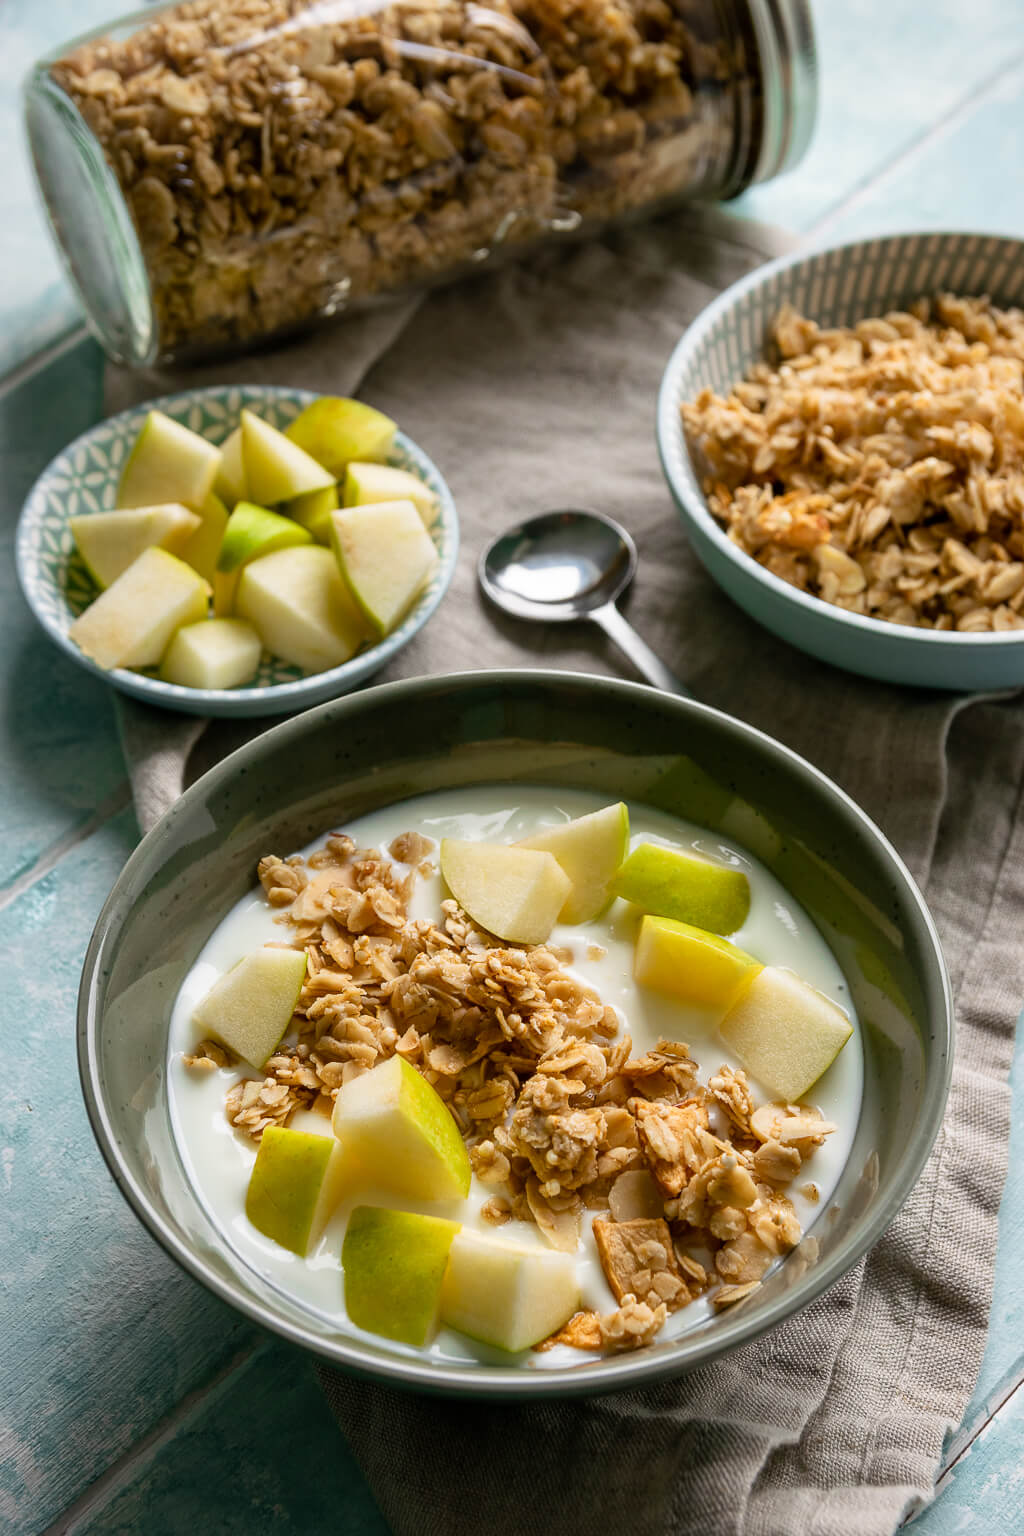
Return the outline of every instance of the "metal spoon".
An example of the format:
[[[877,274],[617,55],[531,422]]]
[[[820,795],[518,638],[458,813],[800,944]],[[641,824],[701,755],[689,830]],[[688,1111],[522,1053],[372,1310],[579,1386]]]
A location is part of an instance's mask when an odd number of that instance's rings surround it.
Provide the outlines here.
[[[481,555],[477,573],[483,591],[494,604],[515,617],[550,622],[591,621],[599,625],[645,679],[659,689],[691,697],[691,692],[667,667],[620,613],[615,601],[631,583],[637,566],[637,550],[629,533],[611,518],[591,511],[568,509],[539,514],[499,535]]]

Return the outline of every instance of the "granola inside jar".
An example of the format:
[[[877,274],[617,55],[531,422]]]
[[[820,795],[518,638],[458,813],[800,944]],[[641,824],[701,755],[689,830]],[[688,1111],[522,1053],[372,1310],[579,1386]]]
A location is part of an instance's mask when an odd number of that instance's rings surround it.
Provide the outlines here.
[[[94,330],[113,357],[136,364],[242,348],[384,294],[436,280],[546,236],[572,232],[688,197],[728,197],[796,162],[806,145],[814,115],[813,43],[803,0],[491,0],[396,0],[190,0],[83,38],[36,67],[27,89],[27,125],[34,163],[55,236]]]

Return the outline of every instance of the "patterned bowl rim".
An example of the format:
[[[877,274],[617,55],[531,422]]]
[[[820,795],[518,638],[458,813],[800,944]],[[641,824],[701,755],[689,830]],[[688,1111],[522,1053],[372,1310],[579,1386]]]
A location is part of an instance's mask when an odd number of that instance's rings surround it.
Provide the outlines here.
[[[215,690],[185,688],[126,668],[103,670],[70,640],[65,626],[41,606],[36,595],[42,572],[33,541],[45,512],[53,478],[67,474],[69,461],[98,434],[114,428],[129,430],[153,409],[180,415],[192,405],[237,393],[246,408],[261,402],[289,401],[302,409],[320,396],[318,392],[290,386],[243,383],[197,387],[149,399],[98,421],[62,449],[38,476],[23,504],[16,533],[16,569],[23,595],[39,624],[67,656],[105,682],[139,699],[186,713],[220,715],[292,713],[348,691],[385,665],[428,621],[444,597],[454,574],[459,548],[459,525],[452,492],[432,459],[400,429],[394,441],[414,463],[421,477],[437,493],[440,511],[434,531],[440,562],[431,585],[394,631],[333,669],[267,685]],[[65,596],[47,577],[43,584]]]
[[[861,633],[908,646],[1002,648],[1024,645],[1024,630],[974,633],[919,628],[852,613],[798,589],[766,569],[739,548],[728,537],[709,510],[695,470],[680,415],[682,377],[698,349],[731,310],[778,275],[812,265],[829,256],[838,260],[864,250],[880,258],[891,244],[919,239],[937,248],[943,243],[990,242],[1017,247],[1019,261],[1024,261],[1024,240],[997,232],[951,231],[907,231],[796,250],[761,266],[728,287],[704,309],[683,334],[670,356],[662,378],[657,401],[656,438],[662,469],[678,507],[733,565],[774,594],[806,612],[810,621],[833,622]]]

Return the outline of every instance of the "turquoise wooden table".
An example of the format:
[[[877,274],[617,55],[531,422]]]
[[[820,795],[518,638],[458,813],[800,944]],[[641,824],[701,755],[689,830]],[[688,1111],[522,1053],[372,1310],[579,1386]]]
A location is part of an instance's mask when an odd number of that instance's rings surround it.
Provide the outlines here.
[[[6,171],[0,198],[0,428],[3,456],[0,582],[0,941],[7,976],[6,1067],[0,1092],[0,1174],[4,1219],[0,1266],[0,1530],[19,1536],[46,1532],[175,1536],[182,1532],[386,1534],[385,1526],[324,1405],[307,1359],[241,1320],[176,1270],[131,1215],[99,1160],[80,1101],[74,1057],[74,1004],[81,959],[101,902],[137,838],[108,690],[65,660],[38,631],[18,593],[12,564],[13,529],[24,493],[50,456],[100,415],[102,368],[40,225],[17,123],[16,88],[27,65],[47,46],[110,15],[110,0],[9,0],[0,14],[0,135]],[[798,171],[741,199],[733,208],[823,240],[904,227],[968,227],[1024,235],[1024,5],[1014,0],[915,0],[898,8],[888,0],[819,0],[816,9],[823,78],[822,110],[814,146]],[[1024,1052],[1020,1049],[1014,1073],[1015,1130],[1004,1204],[989,1345],[975,1397],[949,1444],[935,1499],[914,1524],[921,1536],[1024,1532],[1024,1297],[1017,1275],[1024,1261],[1024,1183],[1012,1176],[1024,1157]]]

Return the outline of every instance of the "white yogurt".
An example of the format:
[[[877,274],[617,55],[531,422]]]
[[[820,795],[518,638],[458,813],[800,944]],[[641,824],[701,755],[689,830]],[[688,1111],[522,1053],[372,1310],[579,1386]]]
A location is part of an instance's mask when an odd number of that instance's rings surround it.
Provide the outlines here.
[[[232,1130],[224,1117],[224,1096],[239,1069],[194,1074],[185,1069],[180,1056],[199,1042],[191,1013],[215,981],[246,952],[285,935],[259,887],[229,912],[210,938],[180,990],[173,1012],[169,1041],[168,1079],[172,1124],[185,1168],[203,1203],[241,1261],[338,1332],[371,1340],[346,1318],[340,1252],[351,1204],[373,1204],[422,1210],[494,1232],[478,1215],[490,1193],[474,1179],[468,1200],[419,1206],[367,1186],[337,1210],[315,1250],[303,1260],[260,1235],[244,1214],[246,1188],[255,1156],[254,1143]],[[862,1036],[839,964],[806,912],[760,861],[705,829],[643,805],[630,806],[632,847],[646,840],[691,848],[744,869],[751,884],[749,919],[731,940],[764,962],[791,969],[846,1010],[855,1024],[854,1035],[813,1091],[813,1102],[838,1127],[802,1170],[800,1185],[788,1191],[805,1231],[823,1213],[848,1157],[859,1115],[863,1075]],[[572,951],[571,969],[616,1008],[638,1056],[662,1038],[686,1041],[699,1065],[701,1081],[724,1063],[739,1067],[716,1034],[713,1015],[636,986],[632,975],[635,923],[625,903],[616,902],[605,917],[579,927],[556,926],[548,943]],[[524,785],[495,785],[426,794],[369,814],[344,827],[359,846],[385,850],[398,834],[411,830],[438,841],[445,836],[507,843],[599,808],[607,800],[589,792]],[[513,1358],[447,1329],[424,1352],[394,1343],[398,1353],[507,1363],[510,1357],[535,1370],[579,1361],[584,1357],[565,1346]],[[587,1213],[578,1264],[584,1305],[605,1312],[616,1306],[598,1260]],[[705,1322],[712,1308],[702,1298],[670,1316],[660,1338],[673,1338]],[[440,876],[417,880],[410,915],[437,919],[441,897]],[[515,1221],[496,1231],[504,1239],[545,1247],[534,1224]],[[820,1195],[813,1203],[799,1191],[812,1181]],[[770,1098],[753,1083],[756,1101]],[[312,853],[332,828],[303,852]],[[604,954],[587,954],[596,945]]]

